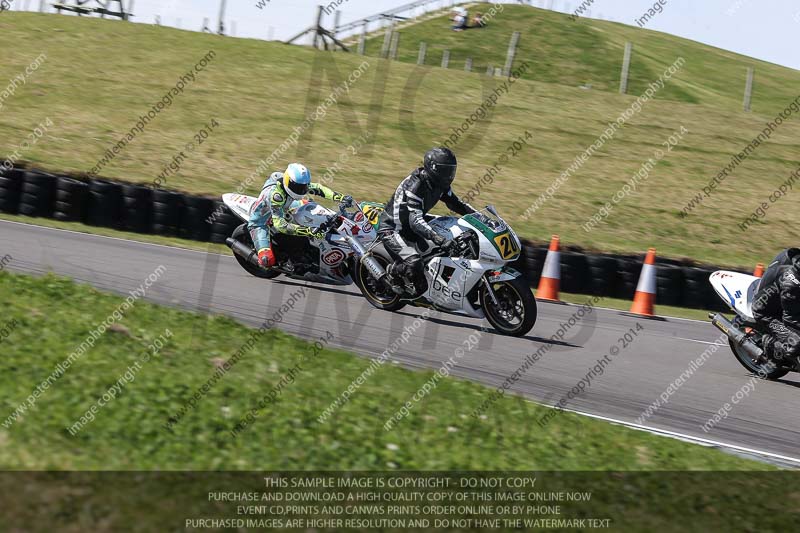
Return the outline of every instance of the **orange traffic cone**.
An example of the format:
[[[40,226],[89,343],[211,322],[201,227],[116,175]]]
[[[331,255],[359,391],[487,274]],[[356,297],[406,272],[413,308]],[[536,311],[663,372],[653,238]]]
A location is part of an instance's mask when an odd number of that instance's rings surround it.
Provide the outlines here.
[[[650,317],[654,316],[654,309],[656,294],[656,268],[655,264],[656,252],[655,248],[649,248],[638,283],[630,313],[638,315]]]
[[[559,301],[560,275],[560,240],[558,235],[553,235],[545,261],[538,288],[536,294],[536,298],[542,300],[555,301]]]
[[[764,264],[762,263],[758,263],[753,274],[756,277],[760,278],[763,276],[764,272]]]

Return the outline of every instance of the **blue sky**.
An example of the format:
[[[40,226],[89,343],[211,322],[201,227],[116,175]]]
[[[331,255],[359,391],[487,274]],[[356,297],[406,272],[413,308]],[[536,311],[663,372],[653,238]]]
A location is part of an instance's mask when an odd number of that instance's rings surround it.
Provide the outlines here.
[[[800,70],[800,2],[791,0],[663,0],[667,2],[662,12],[647,24],[648,28],[673,34]],[[266,5],[262,10],[255,6],[259,0],[228,0],[227,23],[235,22],[237,36],[267,38],[271,27],[275,39],[285,39],[311,25],[316,13],[316,6],[332,0],[262,0]],[[135,0],[134,9],[136,22],[153,23],[157,14],[161,17],[162,24],[195,30],[200,28],[204,17],[209,17],[215,26],[221,0]],[[654,0],[594,0],[590,15],[633,25],[636,20],[653,5]],[[343,0],[340,6],[342,22],[347,22],[407,3],[408,0]],[[541,7],[553,4],[554,9],[564,12],[574,10],[582,0],[532,0],[533,5]],[[38,5],[40,0],[15,0],[15,9]],[[440,0],[433,5],[450,5],[450,0]],[[327,22],[332,24],[332,16]]]

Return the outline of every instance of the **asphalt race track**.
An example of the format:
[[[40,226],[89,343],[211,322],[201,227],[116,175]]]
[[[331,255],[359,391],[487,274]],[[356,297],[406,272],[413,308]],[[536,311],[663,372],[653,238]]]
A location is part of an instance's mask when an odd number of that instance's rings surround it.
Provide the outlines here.
[[[305,284],[281,278],[271,281],[257,279],[244,272],[232,257],[0,221],[0,252],[13,256],[8,270],[39,274],[51,271],[121,295],[138,287],[161,264],[167,270],[147,294],[147,300],[202,312],[223,313],[254,326],[274,317],[286,300],[296,300],[295,307],[283,316],[278,326],[291,334],[316,338],[328,331],[335,335],[334,344],[374,358],[383,351],[425,310],[407,307],[397,314],[382,312],[369,307],[354,287],[309,286],[302,295]],[[630,346],[612,359],[602,376],[596,377],[583,395],[571,401],[566,408],[632,424],[720,335],[710,324],[680,319],[661,321],[639,319],[603,308],[601,299],[596,310],[571,328],[561,343],[555,343],[510,389],[552,406],[578,383],[638,321],[643,328]],[[747,393],[711,431],[704,433],[702,426],[752,379],[735,360],[727,346],[721,347],[643,424],[649,428],[783,456],[771,461],[796,467],[789,458],[800,460],[800,381],[792,373],[779,382],[752,381]],[[579,307],[539,302],[539,320],[528,338],[513,339],[490,332],[482,334],[479,346],[460,357],[453,375],[498,386],[521,365],[525,356],[539,350],[576,312]],[[391,358],[408,367],[436,368],[452,356],[470,334],[479,333],[479,321],[436,313]]]

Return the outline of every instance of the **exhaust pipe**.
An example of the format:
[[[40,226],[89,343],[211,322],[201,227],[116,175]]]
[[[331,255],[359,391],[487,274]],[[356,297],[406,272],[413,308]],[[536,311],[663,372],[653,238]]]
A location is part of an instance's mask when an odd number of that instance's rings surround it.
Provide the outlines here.
[[[227,238],[225,242],[231,248],[234,253],[249,262],[255,266],[260,267],[256,252],[242,243],[232,238]]]
[[[376,280],[380,281],[387,275],[386,271],[371,254],[365,249],[363,245],[351,236],[346,236],[346,240],[359,260]]]
[[[713,325],[728,336],[732,340],[737,344],[749,355],[756,361],[760,360],[764,356],[764,351],[753,342],[747,335],[747,334],[735,326],[725,317],[719,313],[713,314],[708,314]]]

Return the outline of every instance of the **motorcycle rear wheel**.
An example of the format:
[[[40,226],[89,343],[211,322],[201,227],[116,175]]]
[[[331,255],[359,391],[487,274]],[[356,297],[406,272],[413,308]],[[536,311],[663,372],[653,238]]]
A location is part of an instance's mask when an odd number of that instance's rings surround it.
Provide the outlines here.
[[[374,278],[360,261],[356,260],[353,270],[355,283],[365,298],[372,306],[385,311],[396,311],[406,306],[405,302],[401,301],[401,297],[395,293],[388,287]],[[373,256],[384,269],[390,264],[389,260],[382,256],[375,254]]]
[[[757,363],[735,342],[729,339],[729,345],[737,361],[751,373],[769,380],[776,380],[786,375],[791,370],[781,367],[771,365],[771,371],[768,367],[769,364],[761,364]],[[733,324],[737,327],[742,327],[741,321],[737,318],[733,319]],[[760,348],[762,343],[756,342]]]
[[[482,285],[479,293],[480,303],[490,324],[502,334],[510,336],[523,337],[534,327],[537,317],[537,306],[535,298],[527,284],[521,277],[515,279],[492,284],[492,288],[499,301],[499,306],[495,304],[488,291],[486,285]]]
[[[234,256],[241,267],[250,274],[256,277],[264,279],[272,279],[279,276],[280,272],[273,270],[266,270],[256,266],[234,253]],[[254,246],[246,224],[243,224],[235,229],[231,237],[234,239],[251,248]]]

